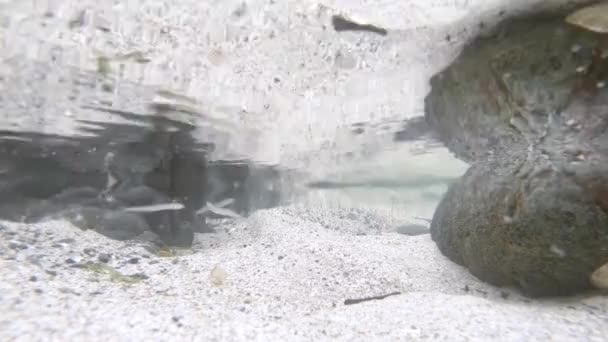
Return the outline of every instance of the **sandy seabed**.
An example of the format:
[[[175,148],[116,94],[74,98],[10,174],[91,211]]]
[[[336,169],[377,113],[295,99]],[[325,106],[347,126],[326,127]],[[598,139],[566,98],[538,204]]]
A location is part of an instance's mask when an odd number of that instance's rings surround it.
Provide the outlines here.
[[[132,341],[204,340],[239,341],[243,340],[280,341],[358,340],[513,341],[604,341],[608,333],[608,298],[594,295],[556,300],[533,300],[521,296],[514,290],[497,288],[483,283],[441,255],[429,235],[409,236],[398,234],[385,218],[362,210],[305,208],[292,206],[259,211],[248,218],[224,223],[214,233],[197,235],[193,251],[183,250],[161,257],[143,243],[112,241],[92,231],[82,231],[65,222],[55,221],[29,225],[7,222],[0,224],[0,341]],[[396,293],[400,294],[353,304],[353,300]]]

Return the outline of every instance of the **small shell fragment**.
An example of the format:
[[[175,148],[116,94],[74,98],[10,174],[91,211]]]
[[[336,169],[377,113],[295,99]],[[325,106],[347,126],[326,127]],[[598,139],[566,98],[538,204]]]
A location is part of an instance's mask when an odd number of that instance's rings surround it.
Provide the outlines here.
[[[554,244],[553,243],[550,247],[550,251],[562,258],[566,257],[567,253],[560,247]]]
[[[595,287],[599,289],[608,289],[608,262],[597,269],[592,273],[590,278],[591,284]]]
[[[221,286],[225,283],[227,278],[227,274],[225,270],[221,267],[217,265],[210,271],[209,278],[210,281],[213,286]]]
[[[608,33],[608,2],[604,2],[602,3],[588,6],[578,10],[567,16],[566,21],[567,23],[578,26],[587,30],[599,33]]]

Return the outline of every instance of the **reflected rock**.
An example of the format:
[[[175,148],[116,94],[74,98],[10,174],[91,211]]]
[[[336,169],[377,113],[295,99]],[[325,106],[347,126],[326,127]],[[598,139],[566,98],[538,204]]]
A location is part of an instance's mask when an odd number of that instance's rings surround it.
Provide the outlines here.
[[[149,227],[144,219],[138,215],[117,210],[109,210],[92,207],[79,207],[61,211],[52,215],[52,218],[58,218],[65,219],[81,229],[91,229],[109,238],[117,240],[131,240],[149,230]]]
[[[56,62],[49,63],[17,55],[2,61],[6,68],[17,71],[5,74],[2,83],[8,85],[0,97],[6,116],[0,134],[0,217],[9,220],[33,222],[60,212],[76,212],[84,207],[97,209],[112,221],[144,219],[148,227],[166,243],[189,247],[193,238],[193,231],[209,231],[204,219],[194,213],[217,195],[229,194],[236,200],[231,209],[241,214],[250,212],[258,205],[257,198],[265,200],[261,207],[271,205],[278,196],[279,187],[268,189],[258,187],[259,176],[250,176],[258,170],[271,169],[246,162],[234,167],[220,161],[208,161],[208,152],[216,148],[215,136],[229,137],[234,132],[220,125],[216,127],[215,122],[188,99],[178,94],[122,79],[118,82],[104,75]],[[130,207],[146,206],[174,202],[184,205],[183,209],[170,211],[164,210],[153,212],[106,215],[108,211],[121,212]],[[223,143],[215,155],[222,156],[235,155]],[[130,224],[137,228],[121,237],[130,236],[144,228],[142,222]],[[210,163],[215,163],[216,181],[209,181]],[[191,135],[196,128],[198,138],[210,141],[195,141]],[[261,189],[265,194],[253,193]]]
[[[209,145],[195,142],[190,135],[188,127],[181,127],[181,130],[113,123],[97,122],[97,128],[88,130],[101,134],[90,137],[64,137],[34,133],[1,132],[0,137],[0,157],[5,166],[0,176],[0,188],[6,200],[0,203],[0,215],[5,219],[29,222],[52,218],[63,218],[84,229],[93,229],[109,237],[120,240],[131,239],[147,230],[155,233],[167,245],[190,247],[195,232],[212,232],[205,220],[205,215],[195,215],[209,200],[233,198],[227,209],[244,216],[255,209],[276,206],[279,201],[279,171],[269,166],[259,166],[246,161],[234,163],[219,161],[208,162],[206,152]],[[132,207],[149,207],[142,212],[133,212]],[[172,204],[172,210],[167,210],[167,204]],[[131,115],[120,111],[119,115]]]
[[[7,168],[1,176],[5,198],[21,199],[19,206],[12,203],[1,203],[0,207],[22,207],[20,215],[5,218],[34,222],[44,218],[61,216],[73,221],[82,216],[84,221],[75,223],[87,225],[105,235],[117,239],[129,239],[149,229],[157,232],[166,243],[190,246],[192,239],[192,223],[194,219],[194,211],[204,203],[206,162],[203,152],[191,151],[195,144],[182,138],[177,145],[173,135],[188,133],[163,132],[143,127],[125,125],[121,131],[130,129],[137,132],[132,137],[140,137],[139,141],[121,141],[112,136],[112,129],[104,130],[105,136],[71,138],[36,134],[6,132],[0,142],[0,158],[6,161]],[[157,212],[141,214],[121,212],[126,207],[164,203],[181,200],[186,208],[180,212]],[[147,184],[148,176],[156,172],[164,182]],[[78,145],[82,149],[76,154]]]

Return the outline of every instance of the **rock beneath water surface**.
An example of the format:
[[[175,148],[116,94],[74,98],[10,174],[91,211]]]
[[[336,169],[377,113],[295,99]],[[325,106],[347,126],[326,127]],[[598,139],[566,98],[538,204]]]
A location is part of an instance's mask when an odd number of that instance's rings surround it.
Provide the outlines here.
[[[47,218],[65,218],[84,229],[93,229],[108,237],[119,240],[131,239],[147,230],[151,230],[158,234],[165,243],[189,247],[193,240],[192,225],[195,211],[204,203],[206,162],[204,152],[197,151],[195,142],[187,140],[188,131],[168,132],[128,125],[122,126],[114,124],[100,136],[89,138],[71,138],[39,134],[3,132],[0,136],[0,158],[7,167],[0,180],[0,188],[4,200],[0,202],[0,211],[2,218],[30,222],[34,222]],[[144,206],[177,201],[184,202],[186,208],[178,213],[174,211],[162,211],[147,213],[126,213],[123,209],[134,206]],[[117,138],[118,134],[132,131],[138,134],[123,134],[140,139],[121,141]],[[81,146],[82,152],[75,151],[76,146]],[[158,181],[151,179],[150,175],[155,175]],[[173,137],[184,136],[178,140]]]
[[[405,224],[396,228],[397,233],[409,236],[415,236],[419,235],[428,234],[430,229],[423,225],[417,224]]]
[[[492,37],[479,39],[468,46],[453,64],[432,79],[432,90],[426,100],[426,119],[450,149],[460,158],[473,164],[463,177],[449,189],[436,210],[431,226],[432,237],[444,255],[467,268],[480,279],[499,286],[516,286],[529,296],[551,296],[576,294],[592,288],[591,277],[593,272],[608,261],[608,90],[600,86],[608,77],[608,58],[591,69],[592,50],[598,43],[598,36],[578,29],[564,22],[566,13],[515,19],[501,23]]]
[[[91,229],[109,238],[117,240],[130,240],[136,238],[150,229],[148,225],[144,219],[138,215],[117,210],[110,210],[93,207],[75,207],[54,213],[48,218],[55,219],[65,219],[83,230]]]
[[[53,214],[73,208],[89,207],[106,208],[117,208],[118,203],[108,203],[99,197],[100,190],[88,187],[77,187],[65,189],[57,194],[46,199],[37,200],[36,202],[26,206],[26,214],[24,218],[24,222],[35,222],[47,216],[53,216]]]
[[[107,211],[101,216],[98,224],[94,229],[101,234],[113,239],[120,240],[128,240],[133,239],[138,236],[149,230],[149,226],[143,218],[138,215],[130,213],[118,211]]]
[[[213,232],[202,216],[195,213],[209,201],[231,200],[230,209],[244,216],[254,209],[270,207],[279,204],[279,171],[273,168],[245,163],[208,162],[205,150],[192,140],[187,129],[168,132],[128,125],[108,124],[102,136],[71,138],[40,134],[0,132],[0,159],[5,167],[0,176],[0,218],[17,221],[36,222],[42,219],[67,219],[83,229],[93,229],[111,238],[120,240],[131,239],[146,231],[154,232],[167,246],[191,247],[195,232]],[[124,212],[128,208],[160,205],[145,212]],[[168,210],[161,205],[174,202],[184,207],[177,210]],[[82,151],[76,151],[74,146],[82,146]],[[126,141],[120,140],[121,135],[128,137]]]

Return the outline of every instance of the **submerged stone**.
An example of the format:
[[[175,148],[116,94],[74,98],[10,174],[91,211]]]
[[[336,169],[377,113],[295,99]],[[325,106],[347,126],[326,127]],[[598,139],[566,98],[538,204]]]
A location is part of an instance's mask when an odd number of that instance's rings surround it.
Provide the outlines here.
[[[565,12],[509,20],[499,25],[494,36],[477,40],[468,45],[455,62],[431,80],[432,90],[426,100],[426,119],[453,153],[472,165],[463,177],[450,187],[436,210],[431,226],[431,233],[441,252],[455,262],[465,266],[478,278],[499,286],[516,286],[529,296],[554,296],[580,293],[592,289],[591,274],[608,260],[608,114],[608,93],[606,89],[585,86],[607,76],[597,72],[577,72],[578,67],[590,64],[598,36],[579,30],[564,22]]]

